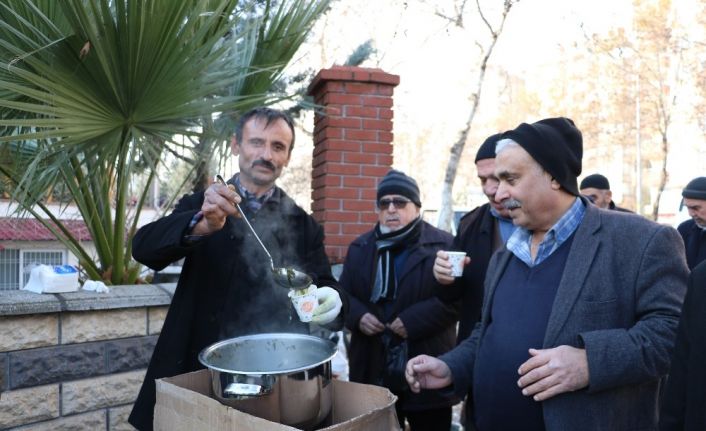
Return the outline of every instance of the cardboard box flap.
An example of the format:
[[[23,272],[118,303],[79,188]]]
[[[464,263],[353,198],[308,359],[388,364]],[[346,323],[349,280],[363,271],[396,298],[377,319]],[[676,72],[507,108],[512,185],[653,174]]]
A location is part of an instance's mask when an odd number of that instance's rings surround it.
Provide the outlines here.
[[[222,404],[213,398],[210,375],[208,369],[156,380],[157,395],[154,416],[154,430],[181,431],[203,429],[219,431],[235,430],[244,431],[297,431],[297,428],[269,421],[240,411]],[[397,397],[385,388],[337,380],[333,380],[333,399],[332,414],[333,424],[319,431],[387,431],[400,429],[394,407]]]

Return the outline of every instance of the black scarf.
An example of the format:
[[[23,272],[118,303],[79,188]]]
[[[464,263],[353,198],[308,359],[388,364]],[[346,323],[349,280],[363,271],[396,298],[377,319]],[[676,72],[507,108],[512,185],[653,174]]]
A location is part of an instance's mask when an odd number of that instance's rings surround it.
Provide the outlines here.
[[[376,303],[382,299],[393,300],[396,298],[396,280],[394,260],[395,255],[403,248],[413,244],[418,241],[421,230],[421,217],[418,217],[403,228],[399,230],[383,234],[380,229],[380,224],[378,223],[375,228],[376,245],[373,270],[373,285],[370,298],[371,303]]]

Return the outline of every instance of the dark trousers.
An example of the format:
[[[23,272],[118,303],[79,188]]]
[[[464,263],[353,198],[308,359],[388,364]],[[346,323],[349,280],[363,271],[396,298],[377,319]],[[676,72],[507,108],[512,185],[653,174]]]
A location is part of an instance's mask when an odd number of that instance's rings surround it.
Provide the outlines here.
[[[402,412],[399,407],[399,403],[395,403],[396,410],[400,426],[404,431],[405,427],[405,418],[409,424],[411,431],[445,431],[450,430],[452,419],[452,407],[447,407],[427,410]]]

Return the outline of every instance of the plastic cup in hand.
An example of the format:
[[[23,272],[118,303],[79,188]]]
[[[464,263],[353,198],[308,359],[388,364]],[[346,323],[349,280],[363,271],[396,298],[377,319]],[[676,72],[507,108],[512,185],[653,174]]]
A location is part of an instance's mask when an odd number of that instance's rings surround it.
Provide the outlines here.
[[[314,291],[301,294],[296,294],[291,291],[290,294],[290,298],[299,318],[303,322],[311,322],[313,317],[313,313],[318,304],[318,300]]]
[[[465,257],[467,252],[447,251],[449,257],[449,261],[452,266],[452,271],[451,275],[454,277],[458,277],[462,276],[463,272]]]

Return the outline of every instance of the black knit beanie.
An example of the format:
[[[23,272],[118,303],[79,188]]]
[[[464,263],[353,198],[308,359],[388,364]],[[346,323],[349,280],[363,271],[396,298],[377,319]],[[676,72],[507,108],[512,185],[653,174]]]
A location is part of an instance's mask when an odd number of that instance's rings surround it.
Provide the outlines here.
[[[706,200],[706,177],[697,177],[689,182],[682,193],[683,198],[693,199]]]
[[[503,133],[502,138],[511,139],[519,144],[525,150],[567,191],[575,196],[579,195],[577,179],[582,169],[582,134],[570,118],[558,117],[541,120],[532,124],[522,123],[517,128]]]
[[[420,192],[416,181],[411,177],[400,171],[392,169],[388,172],[378,185],[377,194],[377,200],[380,200],[383,196],[395,194],[405,196],[419,207],[421,207]]]
[[[501,139],[503,133],[498,133],[488,137],[481,145],[477,151],[474,163],[476,163],[480,160],[487,159],[494,159],[496,155],[495,150],[497,141]]]
[[[594,188],[600,190],[610,190],[609,180],[604,176],[600,174],[593,174],[584,178],[581,182],[579,188],[581,190],[588,188]]]

